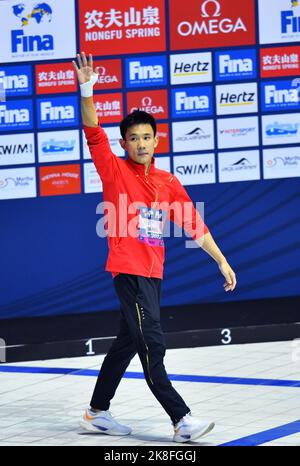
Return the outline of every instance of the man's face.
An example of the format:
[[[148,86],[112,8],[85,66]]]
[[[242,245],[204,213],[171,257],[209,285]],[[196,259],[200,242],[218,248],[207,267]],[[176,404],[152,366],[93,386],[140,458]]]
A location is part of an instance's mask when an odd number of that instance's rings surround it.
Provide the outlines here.
[[[130,158],[136,162],[148,166],[151,162],[151,160],[158,143],[158,137],[154,136],[153,127],[149,124],[138,124],[128,128],[125,136],[125,140],[121,138],[120,143],[123,149],[127,151]]]

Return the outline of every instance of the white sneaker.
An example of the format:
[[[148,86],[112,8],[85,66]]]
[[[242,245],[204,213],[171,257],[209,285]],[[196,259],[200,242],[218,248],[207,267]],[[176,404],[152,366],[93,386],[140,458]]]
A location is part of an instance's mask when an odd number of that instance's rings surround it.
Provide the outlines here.
[[[96,413],[87,408],[85,412],[79,423],[82,428],[87,431],[119,436],[131,434],[132,430],[130,427],[123,425],[119,423],[114,419],[109,411],[100,411]]]
[[[191,413],[188,413],[175,425],[174,430],[174,434],[173,441],[182,443],[190,441],[205,435],[213,429],[215,424],[212,422],[206,422],[200,421],[192,417]]]

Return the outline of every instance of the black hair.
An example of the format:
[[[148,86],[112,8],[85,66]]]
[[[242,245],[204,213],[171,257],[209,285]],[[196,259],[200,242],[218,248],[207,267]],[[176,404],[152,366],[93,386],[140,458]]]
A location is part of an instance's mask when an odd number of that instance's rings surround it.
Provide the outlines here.
[[[156,126],[156,122],[153,116],[150,114],[144,111],[137,109],[128,115],[121,121],[120,126],[120,130],[122,138],[125,140],[127,130],[132,126],[140,124],[150,124],[153,130],[154,134],[155,137],[156,135],[157,128]]]

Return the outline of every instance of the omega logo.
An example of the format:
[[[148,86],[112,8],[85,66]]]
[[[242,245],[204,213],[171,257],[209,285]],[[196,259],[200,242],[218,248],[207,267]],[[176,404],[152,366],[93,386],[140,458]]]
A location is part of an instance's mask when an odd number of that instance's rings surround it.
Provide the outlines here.
[[[207,8],[207,4],[212,3],[215,5],[215,11],[213,15],[211,16],[216,17],[217,17],[221,15],[220,10],[221,10],[220,3],[216,0],[206,0],[202,5],[201,7],[202,17],[208,17],[212,15],[208,14],[206,8]]]
[[[102,66],[100,66],[99,68],[98,66],[99,74],[100,75],[102,76],[105,75],[106,71],[106,68]]]
[[[152,101],[153,100],[149,97],[144,97],[142,100],[142,105],[146,107],[147,106],[151,105]]]

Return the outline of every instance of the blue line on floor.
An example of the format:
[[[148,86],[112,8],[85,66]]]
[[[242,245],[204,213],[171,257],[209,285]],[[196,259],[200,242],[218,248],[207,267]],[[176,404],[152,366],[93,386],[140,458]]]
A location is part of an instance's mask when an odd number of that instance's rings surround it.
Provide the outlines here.
[[[224,377],[218,376],[206,376],[182,374],[168,374],[169,379],[173,381],[182,381],[204,383],[231,384],[244,385],[276,386],[300,388],[300,380],[283,380],[259,378]],[[13,373],[29,373],[52,374],[65,375],[88,376],[97,377],[100,370],[90,369],[60,368],[50,367],[19,366],[9,365],[0,365],[0,372]],[[143,379],[145,375],[141,372],[125,372],[124,378],[131,379]]]
[[[233,384],[269,386],[295,387],[300,387],[300,381],[292,380],[263,379],[253,378],[240,378],[230,377],[208,376],[203,376],[179,374],[168,374],[170,380],[177,381],[184,381],[206,383]],[[300,419],[293,422],[234,440],[218,445],[221,446],[257,446],[284,437],[300,432]],[[5,373],[21,373],[44,374],[87,376],[98,377],[99,370],[89,369],[59,368],[51,367],[18,366],[10,365],[0,365],[0,372]],[[123,378],[134,379],[143,379],[145,375],[141,372],[126,372]]]
[[[300,420],[298,420],[293,422],[273,428],[247,436],[228,442],[218,445],[221,446],[256,446],[284,437],[300,432]]]

